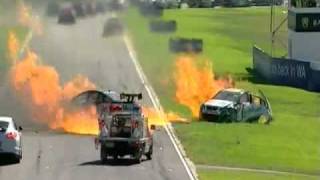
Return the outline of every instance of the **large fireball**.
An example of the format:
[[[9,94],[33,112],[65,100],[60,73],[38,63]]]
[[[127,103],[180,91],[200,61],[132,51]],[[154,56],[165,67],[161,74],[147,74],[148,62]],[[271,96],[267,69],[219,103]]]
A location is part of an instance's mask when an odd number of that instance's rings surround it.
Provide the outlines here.
[[[200,61],[193,56],[188,56],[179,56],[176,60],[174,71],[174,81],[176,86],[176,90],[175,97],[177,102],[189,108],[192,113],[193,117],[198,117],[200,105],[207,100],[211,98],[221,89],[233,86],[233,82],[231,78],[217,79],[213,73],[212,64],[207,60],[200,60],[201,63],[197,62]]]

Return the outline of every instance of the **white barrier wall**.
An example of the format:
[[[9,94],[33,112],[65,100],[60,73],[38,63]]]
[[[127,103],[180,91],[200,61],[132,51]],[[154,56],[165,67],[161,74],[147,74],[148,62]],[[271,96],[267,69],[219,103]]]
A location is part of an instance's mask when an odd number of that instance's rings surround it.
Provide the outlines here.
[[[289,58],[303,61],[307,62],[311,62],[311,68],[313,69],[317,68],[317,63],[319,67],[320,63],[320,33],[318,32],[295,32],[291,30],[288,31],[289,43]]]
[[[303,61],[312,63],[310,65],[312,69],[316,70],[320,70],[320,8],[291,8],[289,11],[289,17],[288,24],[289,22],[288,39],[288,50],[289,58]]]

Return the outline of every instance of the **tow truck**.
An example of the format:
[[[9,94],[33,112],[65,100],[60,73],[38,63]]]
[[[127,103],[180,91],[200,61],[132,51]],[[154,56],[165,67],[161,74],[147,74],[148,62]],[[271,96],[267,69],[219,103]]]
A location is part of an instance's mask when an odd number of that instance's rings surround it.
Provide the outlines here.
[[[99,125],[99,133],[95,141],[96,147],[100,147],[100,158],[103,163],[105,163],[112,159],[117,160],[126,156],[132,157],[138,164],[142,161],[143,155],[149,160],[152,160],[153,148],[153,135],[152,131],[156,128],[154,125],[149,126],[147,117],[143,114],[141,105],[136,101],[142,99],[142,94],[131,94],[123,93],[119,94],[113,91],[108,91],[104,92],[98,91],[87,91],[77,96],[74,100],[78,104],[95,104],[99,115],[98,121]]]

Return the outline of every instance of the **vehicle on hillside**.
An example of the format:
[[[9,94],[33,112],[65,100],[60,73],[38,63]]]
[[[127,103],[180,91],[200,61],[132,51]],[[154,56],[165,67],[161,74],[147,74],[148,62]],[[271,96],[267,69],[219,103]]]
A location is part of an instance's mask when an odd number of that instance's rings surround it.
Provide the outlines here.
[[[182,0],[181,3],[187,3],[188,5],[188,7],[193,8],[209,8],[214,7],[214,0]]]
[[[86,15],[86,10],[85,3],[82,1],[75,1],[77,2],[73,2],[73,5],[72,3],[75,12],[76,14],[76,16],[81,17],[85,17]]]
[[[17,126],[14,121],[12,117],[0,117],[0,157],[3,158],[13,158],[15,163],[19,163],[22,158],[22,145],[21,136],[22,136],[21,132],[22,128]]]
[[[100,145],[100,157],[102,162],[106,162],[112,158],[115,160],[122,157],[129,156],[139,163],[142,161],[144,155],[147,159],[151,159],[153,151],[153,135],[151,131],[155,129],[154,125],[149,126],[147,117],[143,114],[141,105],[136,101],[142,99],[142,94],[127,94],[123,93],[119,94],[114,91],[106,91],[104,92],[92,90],[93,91],[87,91],[82,93],[73,99],[73,103],[79,105],[86,105],[95,104],[98,112],[99,133],[96,139],[96,146]]]
[[[124,0],[110,0],[107,2],[107,6],[108,10],[113,11],[119,11],[124,10],[127,6],[127,2]]]
[[[271,107],[268,100],[264,94],[259,90],[259,95],[255,95],[248,91],[240,89],[233,89],[231,88],[222,90],[216,94],[213,98],[203,103],[200,108],[200,118],[208,121],[217,122],[257,122],[267,124],[272,120],[272,112]]]
[[[96,10],[96,3],[94,2],[89,1],[85,3],[85,10],[88,16],[89,15],[96,15],[97,11]]]
[[[179,1],[175,0],[157,0],[153,2],[153,6],[154,6],[161,9],[174,9],[179,8]]]
[[[274,5],[281,5],[283,4],[283,0],[276,0],[272,1],[268,0],[251,0],[251,5],[256,6],[270,6],[272,2],[273,4]]]
[[[106,11],[106,2],[101,1],[97,1],[96,4],[96,9],[97,13],[105,13]]]
[[[64,6],[60,9],[58,17],[58,23],[61,24],[72,24],[76,23],[76,13],[73,8],[72,5]]]
[[[248,0],[224,0],[223,2],[223,6],[228,7],[246,7],[251,6],[251,2]]]

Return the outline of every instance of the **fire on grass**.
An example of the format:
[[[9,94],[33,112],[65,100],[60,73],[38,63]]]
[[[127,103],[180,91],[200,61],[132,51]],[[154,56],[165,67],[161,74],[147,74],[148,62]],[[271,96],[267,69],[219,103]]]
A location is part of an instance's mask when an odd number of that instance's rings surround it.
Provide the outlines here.
[[[222,89],[232,87],[234,86],[234,82],[230,76],[223,78],[217,78],[213,72],[212,65],[209,60],[205,59],[198,59],[192,55],[184,55],[178,57],[175,62],[174,73],[174,81],[176,88],[175,97],[177,102],[189,108],[192,113],[193,117],[198,117],[201,103],[202,103],[211,98],[219,91]]]

